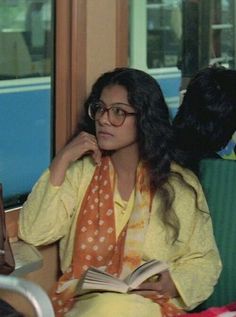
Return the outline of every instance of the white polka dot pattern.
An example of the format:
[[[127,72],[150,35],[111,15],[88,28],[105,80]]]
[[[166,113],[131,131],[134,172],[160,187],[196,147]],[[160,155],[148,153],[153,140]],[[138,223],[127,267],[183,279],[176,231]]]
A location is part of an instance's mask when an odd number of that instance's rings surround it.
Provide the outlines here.
[[[104,157],[102,161],[101,165],[96,167],[93,178],[85,194],[79,214],[77,222],[77,226],[75,242],[71,267],[62,276],[59,281],[59,285],[73,278],[78,278],[91,266],[102,267],[112,275],[119,276],[124,274],[126,269],[130,271],[140,264],[143,244],[143,240],[145,229],[149,219],[150,201],[150,193],[146,189],[142,170],[139,169],[137,176],[136,192],[134,210],[128,223],[122,231],[117,240],[116,237],[113,196],[114,170],[110,161],[109,157]],[[69,309],[73,305],[74,299],[74,287],[70,288],[53,297],[53,304],[58,317],[62,317],[65,311]],[[171,317],[170,315],[165,317]]]

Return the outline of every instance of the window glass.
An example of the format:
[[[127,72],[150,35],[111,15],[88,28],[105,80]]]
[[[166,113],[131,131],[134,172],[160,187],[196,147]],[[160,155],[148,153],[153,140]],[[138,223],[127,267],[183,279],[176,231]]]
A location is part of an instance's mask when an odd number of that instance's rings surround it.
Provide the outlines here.
[[[231,68],[235,66],[234,55],[234,41],[232,40],[234,37],[234,9],[235,3],[231,0],[213,0],[212,12],[211,35],[212,44],[211,47],[211,62],[214,63],[214,62],[219,63]]]
[[[3,185],[5,207],[9,207],[21,203],[32,187],[42,172],[48,165],[51,159],[53,143],[52,127],[53,109],[52,81],[53,49],[53,11],[54,4],[52,0],[0,0],[0,114],[0,181]]]
[[[148,0],[147,3],[147,64],[148,68],[153,68],[174,67],[178,64],[178,60],[180,56],[182,26],[181,0]]]
[[[235,41],[236,27],[236,0],[196,0],[192,1],[188,0],[129,0],[129,66],[145,70],[157,80],[161,87],[170,111],[171,118],[174,117],[181,101],[182,97],[181,91],[185,89],[191,77],[200,69],[216,63],[228,68],[236,69],[236,45]],[[224,151],[230,154],[235,147],[235,142],[236,138],[234,134],[234,137]]]

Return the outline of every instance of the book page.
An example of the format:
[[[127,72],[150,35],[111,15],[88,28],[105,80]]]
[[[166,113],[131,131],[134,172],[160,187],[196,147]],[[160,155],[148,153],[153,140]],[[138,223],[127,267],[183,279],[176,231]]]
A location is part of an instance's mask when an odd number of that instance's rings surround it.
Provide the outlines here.
[[[125,280],[125,281],[130,287],[130,289],[133,289],[137,287],[143,282],[150,277],[164,271],[168,269],[168,266],[166,262],[164,262],[156,260],[153,260],[146,262],[140,266],[129,275]]]
[[[108,273],[102,271],[98,269],[91,267],[93,268],[88,269],[83,278],[79,286],[83,290],[91,290],[95,289],[100,290],[113,291],[125,293],[128,289],[128,285],[123,281],[115,277]]]
[[[128,292],[129,289],[134,289],[147,279],[150,277],[168,269],[167,263],[156,260],[152,260],[144,263],[133,271],[130,275],[123,280],[117,278],[112,275],[97,268],[92,267],[87,270],[81,278],[80,280],[76,279],[73,279],[66,282],[60,287],[57,292],[59,293],[63,291],[68,287],[72,287],[76,289],[76,294],[80,295],[94,291],[106,291],[124,293]]]

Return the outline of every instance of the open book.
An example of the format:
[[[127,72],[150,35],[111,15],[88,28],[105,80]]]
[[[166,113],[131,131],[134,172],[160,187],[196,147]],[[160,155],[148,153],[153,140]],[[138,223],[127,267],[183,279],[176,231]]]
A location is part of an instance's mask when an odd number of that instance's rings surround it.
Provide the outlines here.
[[[80,295],[91,292],[98,291],[105,291],[114,292],[125,293],[136,288],[143,282],[149,278],[162,272],[168,269],[167,263],[161,261],[155,260],[151,260],[144,263],[138,267],[130,274],[123,280],[115,277],[110,274],[105,272],[100,269],[92,267],[87,270],[84,274],[80,280],[76,279],[69,280],[62,285],[57,291],[59,293],[63,292],[66,289],[71,287],[76,289],[76,295]]]

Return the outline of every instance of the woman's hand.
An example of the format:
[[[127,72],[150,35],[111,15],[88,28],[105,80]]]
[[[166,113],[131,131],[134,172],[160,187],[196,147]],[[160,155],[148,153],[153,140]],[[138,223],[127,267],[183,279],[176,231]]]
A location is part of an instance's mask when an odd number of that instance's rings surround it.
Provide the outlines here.
[[[92,156],[95,163],[99,165],[101,158],[101,152],[98,146],[97,141],[95,136],[86,132],[82,132],[69,143],[57,154],[52,163],[50,167],[50,179],[51,183],[55,186],[59,186],[63,183],[65,176],[66,171],[70,164],[81,158],[83,155],[89,154]]]
[[[165,271],[161,273],[160,273],[158,278],[157,281],[147,281],[141,284],[138,288],[133,291],[139,293],[137,294],[146,295],[151,294],[155,292],[161,295],[167,295],[172,298],[177,297],[179,296],[178,292],[171,278],[169,271]]]
[[[76,137],[62,149],[59,154],[60,158],[67,162],[68,165],[73,162],[74,162],[79,159],[86,154],[90,153],[97,164],[100,162],[101,156],[101,152],[98,146],[97,141],[95,136],[86,132],[82,132]]]

